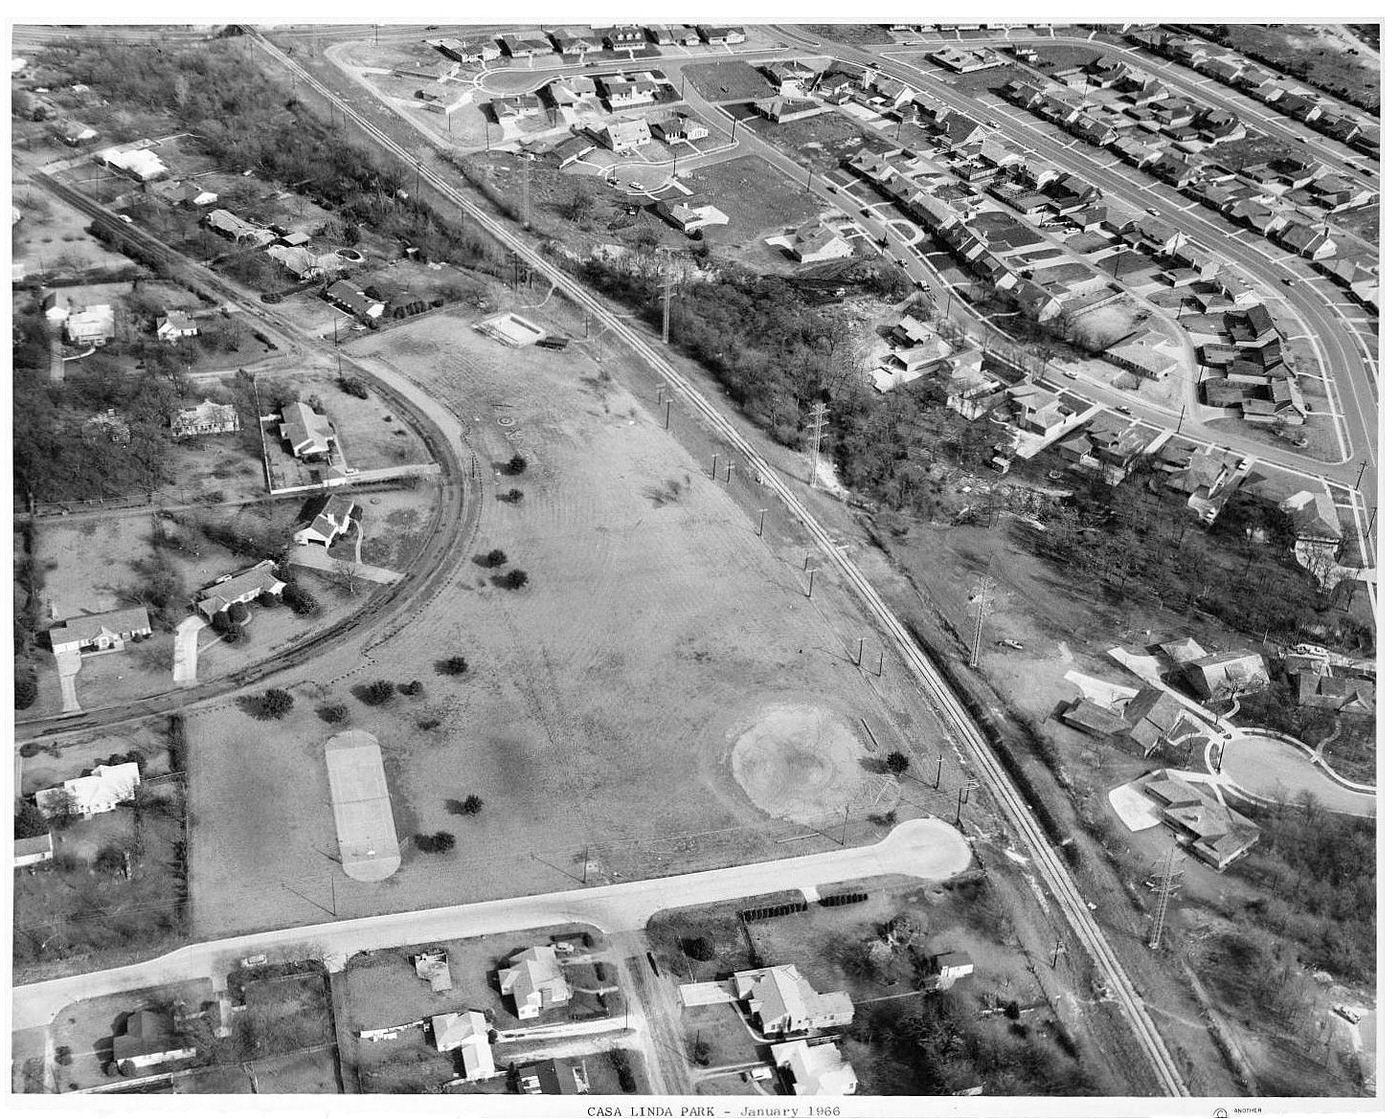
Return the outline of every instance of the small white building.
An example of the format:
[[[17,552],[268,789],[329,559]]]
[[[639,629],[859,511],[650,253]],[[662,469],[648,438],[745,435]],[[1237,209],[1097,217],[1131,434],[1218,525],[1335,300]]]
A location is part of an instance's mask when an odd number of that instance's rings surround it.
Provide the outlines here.
[[[196,337],[200,332],[197,322],[184,311],[172,310],[158,320],[156,332],[158,338],[163,341],[175,341],[183,338]]]
[[[52,860],[53,856],[53,841],[52,832],[45,832],[44,835],[14,840],[14,865],[16,869]]]
[[[63,785],[38,791],[35,795],[36,804],[46,817],[61,815],[69,809],[85,818],[112,811],[120,804],[133,799],[135,787],[141,783],[140,770],[136,762],[127,762],[113,766],[97,765],[90,775],[68,780]]]
[[[140,181],[144,182],[156,179],[168,173],[168,168],[153,152],[145,148],[124,149],[113,147],[102,150],[98,157],[100,161],[108,166],[121,171]]]

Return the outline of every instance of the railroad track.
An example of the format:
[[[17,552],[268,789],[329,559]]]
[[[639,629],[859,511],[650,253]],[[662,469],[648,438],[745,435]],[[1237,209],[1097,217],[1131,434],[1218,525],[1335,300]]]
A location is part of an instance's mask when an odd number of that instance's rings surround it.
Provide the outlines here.
[[[582,284],[546,259],[524,237],[462,193],[439,172],[421,164],[415,156],[307,70],[266,40],[255,27],[244,30],[265,53],[327,99],[385,150],[421,170],[422,179],[581,306],[593,313],[726,441],[802,525],[816,545],[887,634],[913,674],[944,711],[955,734],[980,768],[984,786],[1020,835],[1077,938],[1098,967],[1110,992],[1115,996],[1163,1091],[1170,1096],[1189,1096],[1188,1086],[1140,996],[1052,843],[1016,790],[1012,780],[969,714],[923,650],[855,564],[840,549],[784,481],[719,410],[639,334]]]

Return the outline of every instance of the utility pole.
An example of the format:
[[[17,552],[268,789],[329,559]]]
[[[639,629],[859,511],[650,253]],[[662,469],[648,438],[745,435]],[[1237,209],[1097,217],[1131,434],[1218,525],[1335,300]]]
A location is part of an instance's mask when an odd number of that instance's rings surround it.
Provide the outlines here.
[[[979,583],[978,600],[978,609],[975,626],[972,648],[969,663],[971,667],[977,668],[979,664],[980,652],[991,584],[991,580],[989,576],[984,575]]]
[[[664,346],[669,344],[670,310],[672,292],[672,278],[671,266],[672,258],[667,254],[663,275],[663,290],[662,294],[663,306],[662,341]]]
[[[1066,946],[1062,937],[1058,937],[1052,955],[1052,971],[1057,969],[1058,959],[1066,952]]]
[[[810,461],[811,473],[810,484],[815,485],[817,479],[822,435],[826,420],[828,410],[826,405],[819,401],[814,406],[809,414],[812,418],[810,425]]]
[[[1154,889],[1158,896],[1148,945],[1150,949],[1157,950],[1161,945],[1170,899],[1180,886],[1180,875],[1175,872],[1177,849],[1173,843],[1155,880]]]

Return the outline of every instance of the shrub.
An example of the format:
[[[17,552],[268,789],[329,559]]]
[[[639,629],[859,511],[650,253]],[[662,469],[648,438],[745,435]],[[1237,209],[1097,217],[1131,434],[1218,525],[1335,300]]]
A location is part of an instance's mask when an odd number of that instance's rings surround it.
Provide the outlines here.
[[[287,691],[277,688],[269,688],[258,696],[240,697],[239,704],[245,712],[260,720],[280,720],[293,708],[294,697]]]
[[[402,694],[408,696],[415,696],[423,693],[423,684],[417,680],[405,683],[398,684],[398,691]]]
[[[360,378],[348,375],[343,375],[337,378],[338,385],[343,391],[360,399],[367,399],[369,394],[367,386]]]
[[[900,752],[895,751],[888,754],[885,760],[886,766],[889,772],[897,776],[902,774],[908,770],[910,762],[907,756]]]
[[[15,697],[14,702],[16,710],[25,710],[32,706],[38,696],[38,690],[37,681],[33,675],[26,674],[16,676],[14,685],[15,689]]]
[[[682,952],[691,959],[704,962],[712,960],[715,954],[713,942],[710,938],[704,935],[699,935],[694,937],[681,938],[680,945]]]
[[[66,1045],[58,1045],[54,1051],[54,1058],[56,1063],[61,1066],[67,1066],[72,1064],[72,1052],[70,1047]]]
[[[505,493],[497,495],[497,500],[507,503],[513,504],[518,503],[522,500],[524,495],[521,490],[514,488]]]
[[[417,728],[423,731],[430,731],[437,728],[441,725],[441,719],[434,717],[429,717],[418,720],[416,724]]]
[[[49,829],[48,820],[34,802],[27,800],[20,800],[17,807],[14,825],[14,839],[31,838],[44,835]]]
[[[455,847],[455,837],[451,832],[440,831],[430,835],[421,833],[414,836],[415,844],[419,850],[428,853],[440,853],[448,851]]]
[[[264,590],[257,598],[256,601],[259,606],[265,609],[281,605],[283,603],[283,599]]]
[[[494,549],[485,555],[483,562],[483,566],[490,567],[498,567],[503,565],[507,559],[506,553],[500,549]]]
[[[309,616],[319,613],[320,606],[317,600],[312,595],[297,584],[288,583],[282,593],[283,600],[297,616]]]
[[[519,476],[525,472],[527,465],[527,461],[521,454],[517,453],[502,467],[502,473],[509,476]]]
[[[519,569],[514,569],[504,575],[494,576],[491,581],[499,587],[509,590],[517,590],[522,588],[529,582],[527,573]]]
[[[234,602],[228,607],[227,614],[228,621],[234,625],[241,626],[246,624],[251,618],[251,611],[245,602]]]
[[[320,706],[317,710],[317,715],[325,722],[333,724],[343,722],[348,716],[348,708],[345,704],[336,703]]]
[[[439,675],[454,676],[465,674],[468,668],[468,663],[465,657],[460,655],[454,656],[437,662],[435,667]]]
[[[382,705],[387,702],[394,696],[396,689],[392,682],[385,680],[381,680],[365,685],[359,685],[352,690],[358,700],[368,705],[375,706]]]
[[[41,750],[40,744],[36,741],[30,741],[21,745],[19,749],[20,756],[27,759],[37,756]]]
[[[483,798],[475,794],[469,794],[466,798],[459,800],[448,800],[447,805],[448,809],[452,814],[472,816],[478,814],[484,806]]]

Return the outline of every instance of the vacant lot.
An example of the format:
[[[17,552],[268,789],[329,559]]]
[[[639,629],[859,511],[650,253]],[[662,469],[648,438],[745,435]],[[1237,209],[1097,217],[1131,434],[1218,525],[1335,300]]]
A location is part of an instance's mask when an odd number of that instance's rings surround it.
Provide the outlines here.
[[[381,362],[412,376],[450,405],[465,422],[486,487],[476,536],[431,607],[402,620],[402,630],[363,656],[355,647],[326,657],[285,721],[263,726],[232,707],[191,717],[191,788],[202,825],[193,853],[196,924],[204,933],[394,910],[560,888],[577,881],[584,850],[602,874],[628,877],[796,853],[773,839],[794,834],[751,804],[730,773],[731,734],[752,714],[781,701],[814,705],[857,728],[862,717],[885,751],[903,747],[914,716],[888,709],[851,662],[843,632],[828,621],[834,604],[806,600],[799,567],[779,560],[723,491],[725,485],[683,452],[653,417],[577,347],[561,353],[503,349],[449,314],[354,344],[371,367]],[[335,840],[321,749],[332,731],[312,709],[331,701],[348,705],[350,720],[380,740],[405,863],[391,880],[370,886],[350,882],[328,858]],[[522,590],[506,591],[472,558],[497,547],[530,579]],[[350,689],[380,678],[423,682],[422,692],[367,706]],[[407,837],[440,830],[456,834],[455,851],[431,855],[418,852]],[[454,816],[447,802],[472,793],[486,802],[478,816]],[[434,663],[456,654],[467,658],[465,675],[439,676]],[[499,467],[518,450],[529,462],[522,476],[503,476]],[[494,499],[511,489],[522,490],[518,505]]]
[[[805,165],[815,168],[819,174],[838,166],[855,155],[860,149],[871,141],[871,137],[857,126],[848,116],[837,111],[782,124],[778,124],[758,117],[749,122],[758,137],[780,148]],[[914,129],[908,129],[905,134],[912,137]]]
[[[26,272],[56,272],[70,274],[93,268],[125,268],[133,263],[123,255],[109,251],[84,231],[91,220],[73,207],[37,187],[16,183],[14,203],[22,217],[12,228],[13,261],[17,265],[23,265]]]
[[[722,226],[710,226],[705,229],[705,240],[714,246],[736,247],[813,218],[824,208],[823,198],[817,185],[810,194],[780,174],[756,156],[746,156],[690,172],[681,172],[681,178],[700,200],[716,205],[729,216],[729,224]]]
[[[1380,60],[1374,54],[1357,48],[1335,29],[1324,26],[1289,24],[1266,26],[1258,24],[1222,25],[1223,41],[1321,89],[1343,96],[1351,102],[1374,110],[1378,106],[1380,93]]]
[[[692,64],[682,68],[689,88],[693,88],[704,100],[720,104],[747,102],[771,96],[774,91],[773,85],[748,62],[737,60],[719,62]]]

